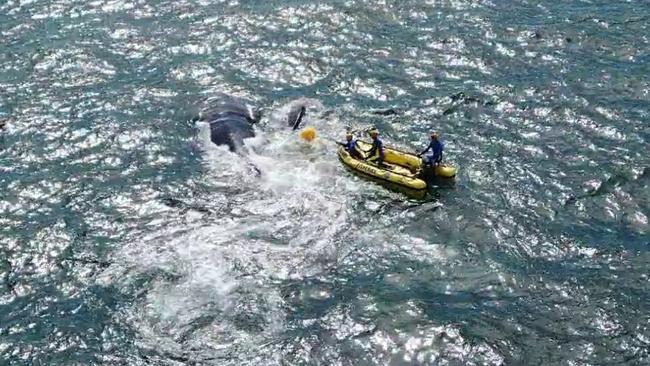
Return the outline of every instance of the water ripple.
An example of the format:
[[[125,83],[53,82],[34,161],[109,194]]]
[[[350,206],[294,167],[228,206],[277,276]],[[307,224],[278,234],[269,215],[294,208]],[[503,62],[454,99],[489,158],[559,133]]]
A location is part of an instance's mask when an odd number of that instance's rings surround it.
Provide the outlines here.
[[[648,241],[650,206],[648,156],[650,85],[647,76],[650,15],[643,1],[612,2],[370,1],[307,3],[299,2],[66,0],[48,1],[8,0],[0,5],[0,182],[0,361],[7,364],[344,364],[645,364],[650,358]],[[408,150],[421,149],[430,130],[437,130],[446,142],[446,159],[461,168],[455,184],[434,189],[426,202],[412,201],[344,171],[327,139],[307,145],[282,128],[292,101],[309,103],[305,124],[317,127],[320,136],[339,139],[345,128],[379,127],[386,142]],[[244,158],[209,144],[205,127],[190,123],[202,102],[220,92],[249,97],[265,111],[249,156],[263,175],[251,174]]]

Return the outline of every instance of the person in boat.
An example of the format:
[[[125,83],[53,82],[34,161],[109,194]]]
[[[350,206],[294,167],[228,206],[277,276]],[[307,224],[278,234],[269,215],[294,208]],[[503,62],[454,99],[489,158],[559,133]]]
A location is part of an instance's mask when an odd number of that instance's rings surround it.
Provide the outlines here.
[[[378,166],[383,167],[384,157],[384,150],[382,141],[378,137],[379,133],[377,129],[374,128],[369,131],[369,133],[372,139],[372,144],[371,148],[368,153],[364,159],[377,164]]]
[[[433,167],[440,165],[442,161],[443,152],[444,148],[444,144],[440,141],[436,132],[431,132],[430,137],[431,140],[429,144],[423,151],[418,154],[419,157],[422,157],[427,151],[431,150],[431,154],[427,155],[423,160],[423,164]]]
[[[358,159],[362,159],[363,158],[360,152],[356,149],[357,142],[353,137],[352,133],[348,132],[346,135],[346,141],[343,145],[347,152],[354,158]]]

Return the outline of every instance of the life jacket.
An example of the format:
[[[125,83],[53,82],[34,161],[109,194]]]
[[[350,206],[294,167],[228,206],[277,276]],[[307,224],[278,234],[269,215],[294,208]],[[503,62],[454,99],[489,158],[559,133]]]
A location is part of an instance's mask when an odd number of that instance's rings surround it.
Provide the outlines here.
[[[352,153],[357,150],[355,149],[356,145],[356,140],[349,140],[351,141],[346,141],[345,146],[346,151],[348,151],[348,153]]]
[[[370,151],[369,152],[369,156],[378,156],[382,158],[384,157],[384,150],[382,141],[378,138],[377,139],[373,139],[373,144]]]

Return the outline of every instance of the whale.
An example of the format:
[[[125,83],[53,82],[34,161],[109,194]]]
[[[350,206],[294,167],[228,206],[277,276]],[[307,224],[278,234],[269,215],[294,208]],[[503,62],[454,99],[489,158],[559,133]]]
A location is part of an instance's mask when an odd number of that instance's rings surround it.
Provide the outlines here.
[[[259,122],[262,116],[261,109],[255,106],[255,104],[245,99],[231,96],[222,95],[209,102],[209,107],[199,114],[198,120],[207,123],[210,129],[210,138],[212,143],[218,146],[227,146],[230,151],[241,154],[245,153],[244,144],[244,139],[256,137],[256,132],[254,126]],[[306,111],[305,105],[301,103],[295,103],[290,110],[287,116],[287,127],[297,130],[300,126]]]

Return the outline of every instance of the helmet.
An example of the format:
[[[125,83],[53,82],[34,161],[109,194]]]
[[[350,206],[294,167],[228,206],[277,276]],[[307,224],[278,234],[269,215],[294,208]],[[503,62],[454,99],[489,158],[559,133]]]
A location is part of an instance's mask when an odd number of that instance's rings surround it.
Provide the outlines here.
[[[369,132],[370,135],[378,135],[379,133],[379,132],[376,128],[372,128]]]
[[[347,132],[349,133],[346,134],[346,138],[349,139],[351,139],[353,137],[352,133]]]

